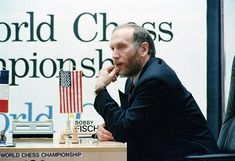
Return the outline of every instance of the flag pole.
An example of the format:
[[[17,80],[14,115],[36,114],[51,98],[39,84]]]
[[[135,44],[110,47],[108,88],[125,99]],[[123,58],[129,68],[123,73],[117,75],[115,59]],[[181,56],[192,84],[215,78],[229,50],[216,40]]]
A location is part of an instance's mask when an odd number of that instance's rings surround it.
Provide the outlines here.
[[[78,127],[74,126],[73,127],[73,131],[71,129],[71,124],[70,113],[77,112],[82,112],[82,106],[80,109],[80,107],[82,104],[82,91],[81,87],[82,81],[81,83],[82,72],[80,71],[76,71],[76,65],[73,65],[70,60],[68,66],[69,70],[67,71],[63,71],[63,66],[60,70],[61,74],[59,75],[60,79],[60,108],[63,109],[61,113],[68,113],[68,117],[66,121],[66,129],[65,133],[66,135],[70,135],[73,134],[74,128],[76,129]],[[67,94],[67,90],[69,90],[70,94],[69,92],[68,97],[69,97],[74,100],[78,102],[77,103],[69,104],[67,102],[68,106],[68,107],[63,104],[62,105],[61,99],[65,102],[69,100],[63,100],[67,97],[61,97],[61,95],[63,95]],[[66,88],[66,92],[65,90]]]
[[[71,128],[69,114],[70,116],[69,112],[67,116],[66,127],[66,134],[68,135],[72,134]],[[69,60],[69,71],[71,71],[71,63]]]

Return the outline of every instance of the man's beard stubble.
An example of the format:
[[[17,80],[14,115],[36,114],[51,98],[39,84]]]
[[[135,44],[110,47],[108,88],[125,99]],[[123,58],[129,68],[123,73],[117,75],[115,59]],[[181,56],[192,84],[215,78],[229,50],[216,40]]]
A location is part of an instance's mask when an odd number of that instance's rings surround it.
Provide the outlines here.
[[[119,76],[128,77],[134,77],[139,73],[141,69],[141,64],[140,57],[137,52],[136,55],[135,60],[133,64],[127,64],[124,66],[124,70],[123,73],[118,73],[121,75]]]

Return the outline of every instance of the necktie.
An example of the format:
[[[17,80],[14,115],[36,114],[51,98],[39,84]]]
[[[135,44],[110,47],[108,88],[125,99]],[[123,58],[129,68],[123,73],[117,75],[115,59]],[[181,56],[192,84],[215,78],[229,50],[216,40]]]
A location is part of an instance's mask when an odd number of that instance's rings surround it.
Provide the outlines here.
[[[134,84],[133,80],[131,80],[130,85],[128,97],[128,102],[130,102],[130,100],[131,94],[133,90],[135,85]]]

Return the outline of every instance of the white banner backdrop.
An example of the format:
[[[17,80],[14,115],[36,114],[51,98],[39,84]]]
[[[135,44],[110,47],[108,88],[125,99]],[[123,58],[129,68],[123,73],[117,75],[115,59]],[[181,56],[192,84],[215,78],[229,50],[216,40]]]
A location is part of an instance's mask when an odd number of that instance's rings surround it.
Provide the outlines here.
[[[55,131],[61,131],[65,126],[65,122],[68,116],[59,113],[59,82],[58,75],[61,68],[69,70],[74,65],[76,69],[83,71],[83,101],[84,111],[81,115],[77,114],[73,119],[79,119],[83,125],[90,121],[94,121],[93,126],[98,124],[103,121],[100,116],[96,113],[93,107],[94,95],[93,93],[94,85],[99,69],[103,66],[111,63],[111,51],[109,48],[109,42],[111,32],[116,25],[122,24],[128,22],[133,22],[143,26],[150,32],[155,41],[157,51],[156,56],[164,59],[176,72],[181,80],[188,90],[192,93],[205,116],[206,112],[206,2],[202,0],[146,0],[141,3],[133,0],[121,0],[117,1],[103,0],[92,1],[74,0],[64,1],[66,0],[36,0],[32,1],[28,0],[2,0],[0,8],[0,67],[5,66],[10,72],[9,114],[0,113],[0,130],[12,131],[12,119],[31,121],[53,119]],[[118,100],[117,88],[123,91],[124,87],[125,78],[119,78],[118,81],[110,85],[108,89],[115,99]],[[88,132],[85,127],[82,132]]]

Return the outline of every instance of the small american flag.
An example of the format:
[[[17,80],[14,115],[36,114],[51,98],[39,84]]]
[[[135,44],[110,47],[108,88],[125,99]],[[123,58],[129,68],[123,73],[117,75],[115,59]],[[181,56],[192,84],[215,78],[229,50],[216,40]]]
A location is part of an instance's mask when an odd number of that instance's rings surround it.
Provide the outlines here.
[[[60,71],[59,74],[60,84],[59,88],[60,100],[60,113],[79,113],[83,112],[82,101],[82,72],[80,71]]]
[[[9,71],[7,70],[0,70],[0,112],[7,113],[8,111],[8,105],[9,89]]]

